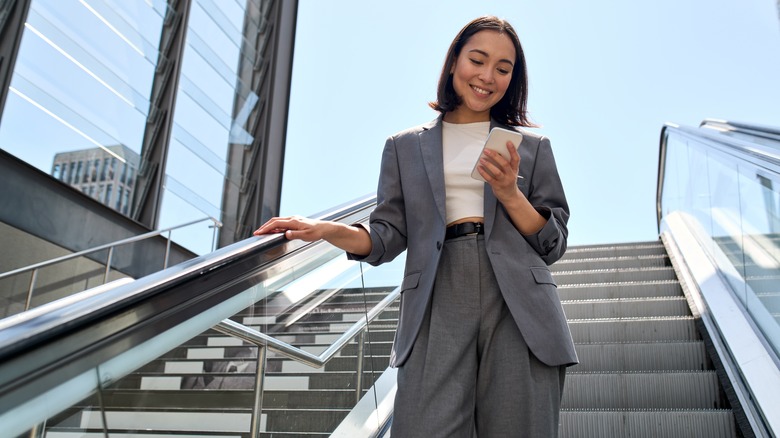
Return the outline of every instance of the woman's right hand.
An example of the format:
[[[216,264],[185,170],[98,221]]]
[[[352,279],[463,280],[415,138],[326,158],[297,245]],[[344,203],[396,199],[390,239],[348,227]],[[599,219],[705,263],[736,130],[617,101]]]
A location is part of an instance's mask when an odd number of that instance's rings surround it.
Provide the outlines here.
[[[323,239],[336,246],[350,253],[358,255],[367,255],[371,252],[372,244],[369,234],[364,228],[330,221],[311,219],[299,216],[293,216],[284,218],[274,217],[253,232],[254,236],[277,233],[284,233],[285,237],[290,240],[300,239],[304,241],[311,242]]]
[[[292,216],[283,218],[277,217],[272,218],[253,232],[253,235],[258,236],[267,234],[284,233],[285,237],[290,240],[300,239],[309,242],[319,240],[324,238],[328,227],[332,225],[330,222],[306,218],[299,216]]]

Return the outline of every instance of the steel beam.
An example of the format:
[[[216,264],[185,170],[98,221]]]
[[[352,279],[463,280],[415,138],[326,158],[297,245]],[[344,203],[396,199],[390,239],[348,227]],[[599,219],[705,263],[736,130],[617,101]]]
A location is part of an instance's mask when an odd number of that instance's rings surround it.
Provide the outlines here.
[[[242,82],[251,86],[253,105],[250,115],[243,120],[238,116],[249,100],[247,96],[241,95],[239,86],[235,100],[233,118],[253,139],[251,144],[234,143],[229,145],[228,158],[228,173],[223,192],[223,225],[219,235],[219,247],[224,246],[250,236],[254,227],[279,213],[286,133],[287,125],[298,1],[265,0],[256,2],[249,2],[244,27],[244,40],[239,68],[239,77]]]
[[[24,24],[26,20],[30,5],[31,0],[0,0],[0,124],[2,121],[2,115],[12,78],[15,64],[24,29]]]
[[[159,55],[153,83],[150,105],[142,146],[141,163],[138,173],[133,204],[132,217],[152,229],[158,228],[165,176],[166,162],[173,125],[173,119],[187,31],[191,0],[170,0],[164,22],[160,40]]]

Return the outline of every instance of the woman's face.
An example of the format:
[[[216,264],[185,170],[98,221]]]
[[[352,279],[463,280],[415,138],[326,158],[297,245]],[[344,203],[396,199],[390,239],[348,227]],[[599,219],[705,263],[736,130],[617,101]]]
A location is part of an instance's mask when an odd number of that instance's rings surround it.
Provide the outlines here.
[[[512,73],[516,59],[514,46],[509,36],[505,34],[490,30],[484,30],[475,34],[468,40],[455,60],[451,72],[453,76],[453,86],[456,93],[461,99],[462,103],[453,111],[449,112],[445,115],[445,120],[454,123],[467,123],[490,120],[490,109],[501,100],[510,84]]]

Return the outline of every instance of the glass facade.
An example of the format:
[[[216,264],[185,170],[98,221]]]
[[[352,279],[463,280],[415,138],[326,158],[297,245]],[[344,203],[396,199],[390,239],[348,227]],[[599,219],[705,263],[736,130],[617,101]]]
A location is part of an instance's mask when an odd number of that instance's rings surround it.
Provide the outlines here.
[[[148,151],[167,109],[159,100],[159,91],[170,63],[170,33],[178,19],[188,25],[183,31],[184,48],[181,53],[168,139],[163,139],[163,177],[161,199],[154,223],[157,228],[171,227],[208,216],[221,220],[224,215],[223,198],[228,185],[238,191],[240,178],[228,177],[230,146],[249,147],[256,139],[244,128],[249,114],[261,100],[239,74],[242,64],[254,65],[254,40],[245,35],[248,24],[256,27],[272,2],[259,0],[192,0],[188,2],[168,2],[164,0],[32,0],[0,125],[0,148],[120,212],[133,218],[145,192],[136,186],[149,160]],[[195,229],[181,231],[175,241],[201,255],[212,250],[212,232],[204,224]],[[70,155],[85,155],[77,159],[64,159]]]
[[[109,145],[122,145],[140,156],[154,72],[158,58],[157,48],[166,7],[165,2],[91,2],[71,0],[59,1],[36,0],[31,3],[7,101],[3,113],[3,122],[0,128],[0,143],[5,150],[46,172],[52,168],[54,156],[62,152],[99,148],[112,155]],[[121,156],[115,156],[120,162],[124,160]]]

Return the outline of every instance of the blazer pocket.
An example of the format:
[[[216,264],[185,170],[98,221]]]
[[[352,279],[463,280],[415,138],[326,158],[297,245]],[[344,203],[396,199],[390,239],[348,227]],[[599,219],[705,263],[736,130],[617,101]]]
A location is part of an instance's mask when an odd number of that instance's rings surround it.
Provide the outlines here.
[[[421,277],[421,272],[414,272],[406,275],[403,280],[401,284],[401,291],[402,293],[407,290],[416,288],[418,286],[420,275]]]
[[[533,276],[537,284],[550,284],[557,287],[555,282],[549,269],[545,267],[531,267],[530,269]]]

